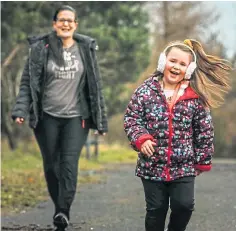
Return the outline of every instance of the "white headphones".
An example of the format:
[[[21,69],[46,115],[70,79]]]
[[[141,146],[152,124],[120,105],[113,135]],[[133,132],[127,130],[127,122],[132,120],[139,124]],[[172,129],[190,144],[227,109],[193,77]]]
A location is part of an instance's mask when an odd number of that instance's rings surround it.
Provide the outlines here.
[[[162,73],[163,73],[165,68],[166,62],[166,55],[165,53],[168,48],[178,45],[184,46],[188,48],[192,53],[194,57],[194,61],[190,63],[186,71],[185,78],[187,80],[188,80],[192,77],[191,76],[196,68],[197,67],[196,60],[196,55],[194,51],[188,46],[184,44],[180,43],[177,43],[173,44],[169,46],[168,45],[160,55],[158,62],[157,71],[161,72]]]

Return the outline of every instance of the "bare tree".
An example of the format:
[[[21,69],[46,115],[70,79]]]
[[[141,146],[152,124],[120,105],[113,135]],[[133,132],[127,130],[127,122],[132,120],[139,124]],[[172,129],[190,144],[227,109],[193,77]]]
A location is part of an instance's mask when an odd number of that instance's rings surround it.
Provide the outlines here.
[[[212,25],[219,19],[219,15],[212,9],[206,9],[202,2],[186,2],[178,1],[176,2],[163,1],[159,2],[148,2],[145,9],[149,12],[150,22],[149,26],[151,35],[150,41],[152,48],[152,54],[150,58],[150,63],[146,70],[141,74],[140,78],[137,83],[132,85],[135,87],[141,83],[149,75],[154,71],[157,65],[158,56],[168,42],[176,40],[183,40],[187,38],[193,38],[202,41],[206,41],[209,36],[209,30]]]
[[[1,77],[1,127],[2,135],[7,137],[8,142],[11,149],[15,149],[17,146],[17,135],[19,130],[11,119],[11,112],[18,90],[20,79],[20,75],[22,70],[21,67],[21,63],[24,58],[21,57],[24,56],[24,44],[17,44],[2,62]],[[29,129],[26,129],[25,133],[27,133]]]

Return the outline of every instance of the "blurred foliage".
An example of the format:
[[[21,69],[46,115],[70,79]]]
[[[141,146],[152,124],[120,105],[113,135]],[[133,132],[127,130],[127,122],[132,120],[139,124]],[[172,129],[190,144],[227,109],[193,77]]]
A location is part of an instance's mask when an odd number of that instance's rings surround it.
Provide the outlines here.
[[[100,70],[103,78],[104,91],[109,117],[119,112],[125,108],[125,104],[121,96],[125,90],[124,87],[124,83],[131,81],[136,81],[138,76],[148,63],[150,53],[148,43],[148,30],[147,26],[148,18],[147,14],[142,10],[143,2],[117,2],[113,2],[91,3],[88,4],[93,10],[89,16],[90,18],[81,19],[80,30],[96,38],[99,46],[98,58],[100,66]]]
[[[103,79],[104,93],[109,117],[125,109],[125,104],[121,95],[125,92],[124,83],[131,81],[135,81],[140,73],[145,68],[149,61],[148,30],[147,26],[148,18],[147,13],[142,10],[144,3],[140,2],[117,2],[113,1],[103,2],[73,2],[62,1],[60,2],[42,1],[40,2],[2,2],[2,36],[1,40],[2,48],[1,56],[3,65],[2,72],[2,83],[3,89],[2,93],[3,99],[1,103],[3,109],[1,113],[3,119],[1,123],[3,134],[7,136],[10,145],[12,149],[16,148],[17,137],[22,137],[17,126],[11,121],[10,116],[11,110],[18,92],[19,84],[23,67],[27,56],[28,45],[26,39],[29,35],[39,35],[52,31],[52,22],[53,14],[60,4],[67,4],[75,8],[78,14],[79,22],[79,27],[78,32],[84,34],[95,37],[99,46],[99,50],[97,53],[101,75]],[[25,136],[30,135],[30,130],[27,131]],[[23,130],[28,130],[25,126]]]
[[[143,2],[134,1],[126,2],[108,1],[104,2],[90,1],[50,1],[12,2],[1,2],[2,19],[1,24],[1,44],[2,76],[1,80],[2,86],[1,116],[2,136],[7,137],[11,148],[15,149],[19,139],[27,140],[33,133],[26,126],[17,126],[12,122],[10,117],[11,109],[14,104],[20,81],[22,71],[28,52],[28,45],[25,39],[30,35],[39,35],[52,31],[52,19],[55,9],[61,4],[69,4],[77,10],[79,21],[78,32],[96,38],[100,49],[97,53],[101,74],[103,78],[104,91],[109,117],[109,133],[104,140],[110,144],[117,143],[128,146],[128,141],[123,130],[123,113],[135,88],[149,76],[156,68],[158,56],[168,42],[175,40],[182,40],[186,38],[195,38],[201,42],[207,53],[227,58],[225,46],[217,39],[220,31],[210,32],[214,25],[220,18],[214,9],[206,9],[202,2],[165,1]],[[236,108],[235,104],[236,90],[235,70],[231,75],[232,83],[232,90],[227,96],[225,103],[221,108],[212,111],[215,128],[215,155],[226,157],[230,156],[235,157],[236,126],[235,121]],[[231,61],[236,66],[236,50]]]
[[[193,38],[201,42],[206,53],[218,56],[222,58],[227,59],[225,46],[218,40],[219,31],[209,33],[210,29],[220,18],[218,14],[212,9],[204,9],[201,2],[178,2],[151,2],[147,5],[150,12],[150,18],[153,23],[151,25],[151,39],[153,47],[149,65],[147,67],[141,74],[139,78],[136,82],[131,82],[126,84],[130,96],[133,93],[134,89],[138,86],[155,71],[159,54],[164,48],[168,42],[176,40],[183,40],[187,38]],[[235,150],[236,136],[236,122],[235,118],[236,110],[235,104],[236,88],[236,72],[235,70],[231,73],[230,77],[232,84],[232,89],[226,97],[225,103],[221,108],[212,110],[213,119],[215,130],[215,157],[231,157],[236,158]],[[233,58],[229,60],[235,68],[236,58],[236,49],[235,49]]]
[[[129,146],[129,142],[126,135],[124,131],[124,127],[123,123],[124,117],[124,113],[120,113],[110,117],[110,118],[108,122],[109,129],[109,133],[105,138],[106,143],[108,144],[112,144],[116,143],[121,145],[125,147],[127,147]]]
[[[48,194],[45,182],[41,156],[36,142],[33,138],[27,145],[20,143],[19,147],[13,151],[10,150],[5,139],[2,142],[2,152],[1,193],[1,203],[2,213],[16,212],[30,208],[40,201],[48,200]],[[99,148],[100,154],[98,160],[89,161],[85,159],[85,150],[82,151],[82,155],[79,164],[79,171],[78,184],[91,183],[96,183],[102,181],[100,173],[103,171],[114,167],[113,164],[120,163],[135,163],[137,154],[131,149],[115,145],[108,146],[102,144]]]
[[[123,90],[122,84],[128,81],[135,81],[138,75],[148,63],[149,56],[148,37],[148,29],[146,25],[148,21],[147,13],[142,10],[143,2],[50,2],[2,2],[2,39],[1,37],[2,48],[1,58],[4,60],[15,46],[22,43],[26,46],[26,38],[30,35],[35,35],[50,32],[52,24],[52,18],[55,11],[60,4],[66,4],[70,5],[76,9],[79,17],[79,27],[78,32],[91,36],[96,38],[99,46],[99,52],[97,53],[104,84],[104,91],[109,115],[117,113],[123,105],[122,100],[119,96]],[[24,61],[23,57],[27,54],[27,48],[24,46],[24,52],[20,55],[21,59],[19,64],[22,69]],[[13,79],[17,73],[12,73]]]

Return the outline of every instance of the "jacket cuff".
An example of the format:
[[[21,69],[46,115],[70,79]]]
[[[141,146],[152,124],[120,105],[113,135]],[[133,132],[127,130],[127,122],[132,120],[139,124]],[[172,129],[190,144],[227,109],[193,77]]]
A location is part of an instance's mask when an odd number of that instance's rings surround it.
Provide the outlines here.
[[[143,143],[147,140],[149,140],[153,141],[154,140],[153,136],[152,136],[149,134],[143,134],[145,135],[141,135],[136,141],[135,144],[139,151],[140,149],[141,151],[141,147]]]
[[[26,113],[21,112],[23,111],[18,110],[13,112],[12,111],[11,117],[14,122],[15,120],[15,119],[19,117],[20,118],[24,118],[25,121],[26,117]]]
[[[201,171],[210,171],[212,166],[211,164],[209,165],[202,165],[198,164],[194,166],[196,167],[195,168]]]

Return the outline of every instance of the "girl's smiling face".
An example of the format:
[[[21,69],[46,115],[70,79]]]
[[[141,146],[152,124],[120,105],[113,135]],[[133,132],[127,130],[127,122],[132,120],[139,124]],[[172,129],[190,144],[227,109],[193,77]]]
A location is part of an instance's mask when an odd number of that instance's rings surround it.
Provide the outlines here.
[[[170,88],[173,89],[180,81],[184,79],[187,68],[188,67],[190,63],[192,58],[190,53],[183,51],[180,48],[174,47],[173,46],[167,55],[166,59],[166,63],[164,71],[164,75],[163,80],[166,88]]]

